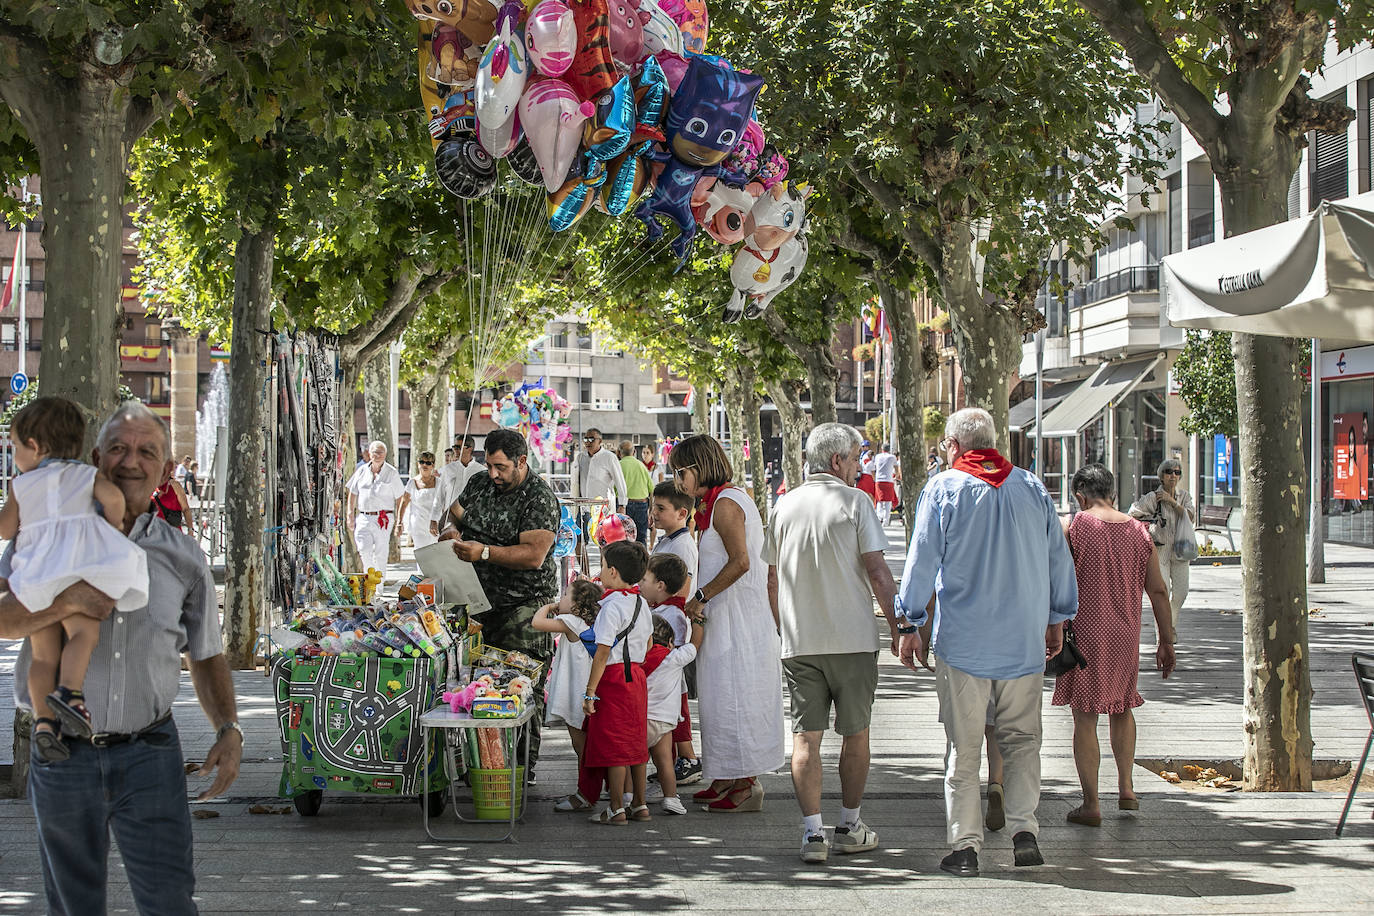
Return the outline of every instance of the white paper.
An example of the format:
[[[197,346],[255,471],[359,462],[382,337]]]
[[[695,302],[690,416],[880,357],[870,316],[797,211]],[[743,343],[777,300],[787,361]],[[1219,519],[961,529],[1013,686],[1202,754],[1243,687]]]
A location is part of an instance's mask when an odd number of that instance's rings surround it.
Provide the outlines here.
[[[469,615],[482,613],[492,607],[477,577],[472,564],[459,558],[453,551],[452,541],[441,541],[435,544],[417,548],[414,553],[421,570],[426,576],[439,580],[443,586],[445,604],[467,604]]]

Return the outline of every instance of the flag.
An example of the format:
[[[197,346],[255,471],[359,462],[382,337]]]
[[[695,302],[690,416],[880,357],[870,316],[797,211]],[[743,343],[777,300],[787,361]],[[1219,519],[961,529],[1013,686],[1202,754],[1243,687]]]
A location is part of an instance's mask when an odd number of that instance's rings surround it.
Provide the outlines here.
[[[688,411],[692,410],[695,398],[694,387],[689,386],[689,388],[683,405]]]
[[[3,290],[0,294],[0,312],[10,305],[13,300],[14,287],[16,276],[19,272],[20,262],[20,247],[22,235],[16,235],[15,248],[10,273],[4,284]]]

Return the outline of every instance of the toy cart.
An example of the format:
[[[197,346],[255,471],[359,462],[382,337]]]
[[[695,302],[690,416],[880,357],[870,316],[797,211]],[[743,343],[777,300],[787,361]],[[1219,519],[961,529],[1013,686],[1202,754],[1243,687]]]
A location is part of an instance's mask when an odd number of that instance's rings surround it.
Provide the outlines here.
[[[421,744],[420,716],[436,704],[444,688],[447,664],[433,659],[334,656],[300,657],[284,654],[275,658],[272,671],[284,759],[280,795],[291,798],[298,812],[305,817],[319,813],[325,791],[417,797],[433,818],[444,810],[450,776],[442,764],[441,748],[430,748],[427,755]]]

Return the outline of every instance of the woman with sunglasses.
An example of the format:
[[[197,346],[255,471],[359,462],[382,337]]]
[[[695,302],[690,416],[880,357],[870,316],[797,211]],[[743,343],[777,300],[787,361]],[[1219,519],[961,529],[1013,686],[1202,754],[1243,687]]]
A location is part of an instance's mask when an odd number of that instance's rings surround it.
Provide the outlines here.
[[[1130,507],[1129,514],[1133,517],[1147,522],[1158,555],[1160,569],[1169,592],[1173,625],[1176,631],[1180,612],[1189,590],[1189,572],[1191,559],[1197,554],[1193,525],[1195,518],[1193,498],[1180,485],[1182,470],[1179,460],[1168,458],[1160,463],[1157,470],[1160,486],[1152,492],[1144,495]]]
[[[417,548],[434,544],[438,539],[430,530],[429,521],[434,513],[439,490],[433,452],[425,451],[418,456],[418,473],[412,476],[406,487],[400,506],[401,525],[397,533],[409,532],[413,546]]]

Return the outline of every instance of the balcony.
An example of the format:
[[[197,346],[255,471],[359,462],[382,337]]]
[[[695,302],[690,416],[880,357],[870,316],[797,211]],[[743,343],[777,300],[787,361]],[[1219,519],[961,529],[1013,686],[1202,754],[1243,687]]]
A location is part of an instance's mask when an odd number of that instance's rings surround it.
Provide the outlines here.
[[[1159,270],[1158,265],[1140,267],[1131,267],[1104,276],[1088,282],[1072,290],[1071,297],[1072,308],[1077,309],[1111,298],[1133,292],[1159,292]]]

